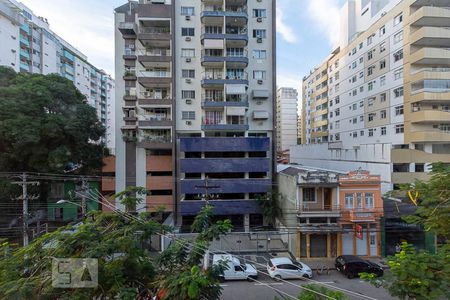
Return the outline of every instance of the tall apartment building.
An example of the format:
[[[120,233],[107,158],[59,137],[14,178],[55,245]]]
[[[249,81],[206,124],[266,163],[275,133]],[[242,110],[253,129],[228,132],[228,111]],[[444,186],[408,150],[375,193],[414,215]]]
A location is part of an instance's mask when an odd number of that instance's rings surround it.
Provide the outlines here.
[[[302,115],[301,113],[297,115],[297,144],[301,144],[302,138]]]
[[[110,149],[114,149],[115,137],[114,122],[114,80],[104,71],[97,68],[88,62],[87,57],[52,31],[47,20],[42,17],[35,16],[30,9],[21,3],[14,0],[0,0],[0,38],[2,45],[0,49],[0,65],[11,67],[17,72],[26,72],[44,74],[56,73],[72,81],[77,88],[85,95],[89,104],[96,108],[99,119],[108,130],[103,141]]]
[[[276,131],[277,135],[276,139],[277,143],[277,151],[279,152],[290,149],[289,147],[297,144],[297,98],[298,94],[296,89],[290,88],[282,87],[277,90],[276,108],[277,120],[277,124]]]
[[[342,34],[340,44],[321,65],[314,69],[303,81],[303,144],[323,144],[298,147],[291,157],[295,161],[307,158],[309,164],[337,169],[348,170],[360,166],[382,175],[382,179],[387,185],[412,182],[416,179],[426,179],[430,170],[430,163],[440,161],[450,164],[450,49],[450,31],[446,28],[450,21],[450,12],[446,1],[397,0],[385,1],[356,1],[349,1],[342,9]]]
[[[116,9],[115,13],[116,33],[116,96],[118,100],[116,111],[117,126],[116,153],[116,191],[122,190],[127,186],[145,186],[151,193],[141,205],[151,209],[162,204],[176,216],[177,225],[188,226],[207,200],[213,205],[217,218],[230,218],[236,227],[248,229],[253,225],[262,225],[262,218],[255,197],[270,191],[273,169],[275,74],[275,0],[248,1],[244,0],[141,0],[137,2],[132,1]]]

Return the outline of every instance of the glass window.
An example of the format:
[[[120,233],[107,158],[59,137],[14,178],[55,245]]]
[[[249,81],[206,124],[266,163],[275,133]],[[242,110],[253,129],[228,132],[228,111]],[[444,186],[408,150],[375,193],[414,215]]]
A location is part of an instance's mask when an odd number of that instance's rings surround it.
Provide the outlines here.
[[[183,48],[181,51],[181,56],[184,57],[192,58],[195,57],[195,49],[193,49]]]
[[[404,133],[404,125],[402,124],[398,124],[400,125],[395,125],[395,130],[396,134],[399,134]]]
[[[181,9],[181,15],[186,15],[193,16],[194,14],[194,7],[186,7],[182,6]]]
[[[195,111],[182,111],[182,120],[195,120]]]
[[[401,49],[397,51],[393,54],[394,60],[394,62],[396,62],[402,59],[403,59],[403,49]]]
[[[182,36],[192,36],[190,37],[194,36],[195,29],[193,28],[181,28],[182,34]]]
[[[345,208],[351,209],[354,208],[354,195],[349,193],[345,193]]]
[[[365,208],[373,208],[374,206],[374,194],[372,193],[364,193],[365,204]]]
[[[182,98],[185,99],[194,99],[195,97],[195,90],[182,90]]]
[[[386,119],[387,114],[386,111],[387,110],[381,110],[380,113],[380,118],[382,119]]]
[[[394,93],[395,97],[399,97],[403,96],[403,87],[399,87],[399,88],[394,89]]]
[[[303,202],[316,202],[315,195],[315,188],[303,188]]]
[[[266,50],[253,50],[253,58],[258,59],[266,59],[267,55],[267,54]]]
[[[398,32],[398,33],[394,35],[394,44],[395,44],[403,40],[403,31],[402,31]]]
[[[256,38],[266,38],[266,30],[264,29],[254,29],[253,32],[253,37]]]
[[[400,106],[396,106],[395,109],[395,113],[396,117],[398,115],[403,115],[404,113],[403,105],[398,105]]]
[[[185,78],[195,78],[195,70],[191,69],[183,69],[182,72],[182,77]]]
[[[267,16],[266,9],[253,9],[253,17],[260,18],[266,18]]]
[[[386,127],[381,127],[381,135],[386,135]]]
[[[356,200],[357,208],[362,208],[362,193],[356,193]]]
[[[253,70],[253,78],[259,80],[266,79],[266,71],[259,70],[255,70],[254,72]]]
[[[400,14],[395,17],[394,20],[394,26],[398,25],[399,24],[403,21],[403,16],[401,12]]]

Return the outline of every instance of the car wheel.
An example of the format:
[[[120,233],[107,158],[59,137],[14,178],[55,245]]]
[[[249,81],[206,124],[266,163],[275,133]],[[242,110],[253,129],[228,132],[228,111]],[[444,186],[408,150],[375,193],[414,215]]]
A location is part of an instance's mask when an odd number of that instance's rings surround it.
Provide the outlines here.
[[[257,278],[254,276],[248,276],[247,279],[247,281],[252,282]]]
[[[306,279],[310,279],[313,277],[307,274],[304,274],[302,277]]]
[[[276,275],[274,276],[275,280],[280,281],[282,279],[281,275]]]

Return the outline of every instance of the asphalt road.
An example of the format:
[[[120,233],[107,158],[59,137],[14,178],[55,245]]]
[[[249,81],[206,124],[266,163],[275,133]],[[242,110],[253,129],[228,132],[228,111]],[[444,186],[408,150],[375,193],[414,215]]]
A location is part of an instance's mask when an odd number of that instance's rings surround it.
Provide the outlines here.
[[[296,299],[301,292],[301,288],[295,285],[303,285],[314,282],[310,282],[302,280],[287,280],[287,282],[277,282],[264,274],[260,274],[256,282],[238,281],[227,281],[222,284],[223,288],[222,300],[274,300],[276,296],[279,299]],[[392,297],[382,288],[377,288],[357,278],[353,279],[348,279],[338,272],[334,270],[328,275],[317,275],[314,273],[312,280],[321,282],[330,287],[336,287],[352,291],[356,294],[347,294],[349,299],[374,300],[393,300],[398,299]]]

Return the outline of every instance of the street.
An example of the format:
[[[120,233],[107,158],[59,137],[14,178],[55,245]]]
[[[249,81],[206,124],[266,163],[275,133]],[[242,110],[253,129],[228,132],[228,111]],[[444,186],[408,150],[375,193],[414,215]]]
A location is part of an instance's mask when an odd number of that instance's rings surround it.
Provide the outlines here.
[[[303,285],[315,282],[300,280],[288,280],[288,282],[278,282],[272,279],[265,274],[260,273],[257,282],[237,281],[227,281],[222,284],[223,289],[222,300],[229,300],[241,299],[250,300],[273,300],[276,296],[280,299],[295,299],[300,293],[301,289],[294,285]],[[327,285],[336,287],[352,291],[358,294],[351,295],[347,294],[349,299],[365,299],[369,300],[380,299],[384,300],[397,299],[392,297],[382,288],[377,288],[359,279],[348,279],[338,272],[334,270],[328,275],[323,275],[319,276],[314,273],[313,281],[319,281]],[[291,296],[294,298],[289,298],[286,294]]]

